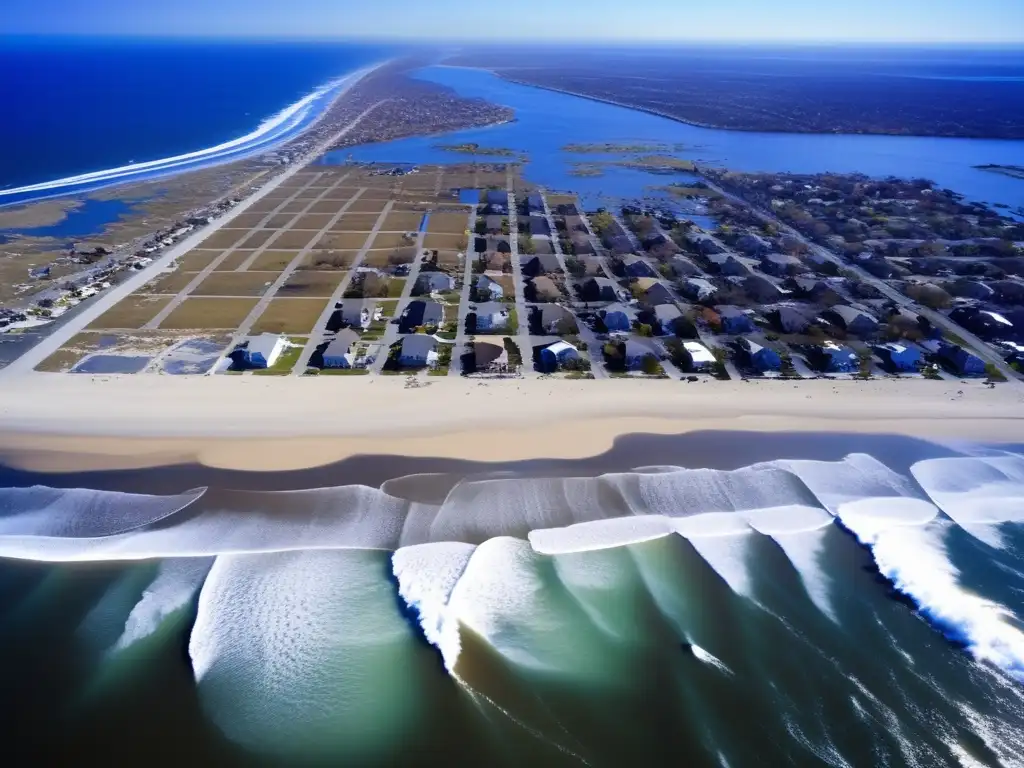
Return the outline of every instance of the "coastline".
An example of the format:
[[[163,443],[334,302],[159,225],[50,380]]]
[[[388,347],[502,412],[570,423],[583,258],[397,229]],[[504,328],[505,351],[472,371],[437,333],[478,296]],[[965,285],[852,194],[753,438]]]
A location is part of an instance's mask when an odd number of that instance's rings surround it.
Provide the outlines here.
[[[705,430],[774,433],[812,432],[837,434],[898,435],[944,441],[1020,442],[1024,417],[1024,399],[1015,388],[972,383],[881,380],[864,382],[821,380],[804,381],[718,382],[708,385],[661,381],[607,381],[438,379],[427,386],[407,388],[404,376],[348,379],[340,389],[336,380],[293,377],[190,377],[74,376],[33,373],[4,382],[9,391],[16,386],[20,397],[4,397],[0,406],[0,461],[14,468],[53,472],[137,468],[196,463],[213,468],[258,471],[296,470],[321,466],[359,455],[393,455],[490,461],[587,458],[608,450],[618,439],[632,434],[677,435]]]
[[[866,137],[915,138],[998,141],[1010,143],[1019,143],[1022,139],[995,137],[969,134],[951,135],[911,133],[859,132],[837,131],[786,130],[767,128],[750,128],[718,125],[700,122],[645,106],[623,102],[551,86],[520,80],[504,75],[499,71],[484,67],[459,67],[448,65],[441,65],[456,68],[486,71],[507,82],[522,86],[559,93],[622,108],[645,113],[699,128],[716,131],[727,131],[737,133],[768,134],[789,134],[815,136],[862,136]]]

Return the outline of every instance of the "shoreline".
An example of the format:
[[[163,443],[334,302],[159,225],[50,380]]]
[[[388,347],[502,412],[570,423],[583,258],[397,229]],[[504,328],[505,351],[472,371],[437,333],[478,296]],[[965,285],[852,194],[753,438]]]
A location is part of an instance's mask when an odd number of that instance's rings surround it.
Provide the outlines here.
[[[660,381],[442,380],[407,389],[404,376],[338,381],[295,377],[160,377],[149,381],[136,377],[34,374],[14,379],[22,398],[4,397],[0,410],[0,461],[12,467],[50,472],[138,468],[194,463],[213,468],[263,472],[308,469],[363,455],[392,455],[488,461],[583,459],[610,449],[619,438],[634,434],[677,435],[708,430],[771,433],[815,433],[905,436],[924,439],[1019,443],[1024,432],[1024,398],[1013,388],[972,383],[906,380],[848,381],[817,380],[803,381],[717,382],[707,385]]]
[[[33,205],[50,200],[92,194],[126,184],[141,183],[178,176],[252,158],[258,155],[277,150],[298,139],[318,126],[342,98],[367,77],[393,61],[388,60],[357,69],[314,89],[310,93],[261,121],[254,132],[219,144],[180,155],[148,161],[25,185],[11,190],[0,190],[0,210],[21,206]],[[313,119],[296,133],[277,139],[271,137],[267,143],[259,143],[246,149],[244,144],[234,149],[231,145],[260,130],[261,126],[292,111],[297,112],[333,91],[338,91]],[[36,190],[43,192],[42,196],[3,203],[3,197]],[[58,191],[63,187],[86,184],[86,188]],[[173,162],[187,163],[184,167],[162,167]],[[103,180],[106,175],[122,172],[122,176]],[[47,189],[58,184],[53,194],[46,194]],[[219,151],[228,151],[227,155],[215,154]],[[252,140],[261,140],[259,135]]]
[[[833,136],[907,138],[921,138],[978,141],[998,141],[1010,143],[1021,143],[1024,138],[1015,138],[993,137],[981,135],[952,135],[930,134],[838,131],[784,130],[780,129],[731,127],[699,122],[651,108],[569,90],[520,80],[503,75],[497,70],[484,67],[472,67],[444,65],[452,68],[471,69],[490,72],[503,81],[526,87],[534,88],[576,97],[649,114],[676,122],[707,130],[759,134],[807,136]]]

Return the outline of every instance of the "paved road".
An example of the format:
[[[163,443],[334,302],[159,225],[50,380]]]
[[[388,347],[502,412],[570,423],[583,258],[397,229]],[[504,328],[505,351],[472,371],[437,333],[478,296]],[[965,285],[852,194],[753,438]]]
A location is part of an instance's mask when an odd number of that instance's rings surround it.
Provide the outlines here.
[[[335,335],[324,332],[337,303],[341,300],[356,274],[357,268],[361,266],[376,236],[380,231],[387,217],[394,205],[393,201],[388,201],[379,215],[363,245],[358,252],[342,281],[337,286],[314,326],[306,344],[290,374],[299,375],[304,373],[312,356],[319,345]],[[362,195],[367,189],[361,187],[350,203]],[[349,207],[347,203],[342,213]]]
[[[708,188],[715,190],[737,203],[750,209],[764,221],[775,224],[780,231],[798,239],[817,255],[832,262],[841,268],[852,272],[861,280],[874,286],[887,298],[899,305],[910,309],[925,317],[936,326],[963,339],[975,354],[987,363],[991,363],[1006,376],[1009,383],[1019,387],[1024,387],[1019,374],[1009,367],[1002,358],[981,339],[947,317],[938,312],[929,309],[918,304],[879,278],[872,275],[854,263],[848,262],[807,238],[802,234],[776,217],[750,204],[738,196],[729,192],[708,181]]]
[[[240,214],[283,184],[352,130],[372,111],[385,102],[378,102],[367,109],[342,129],[312,149],[308,155],[296,162],[249,197],[243,200],[228,213],[210,223],[179,243],[147,267],[100,295],[82,311],[76,314],[72,321],[66,322],[43,340],[0,371],[0,380],[29,372],[64,345],[79,332],[122,299],[139,289],[161,272],[167,269],[173,261],[197,247],[212,234],[222,228]]]
[[[466,320],[469,313],[470,299],[470,292],[474,276],[473,267],[475,251],[469,247],[473,243],[471,234],[465,255],[463,280],[456,320],[457,324],[457,335],[452,357],[452,362],[448,373],[449,377],[456,377],[461,375],[461,356],[466,352],[466,348],[469,338],[465,332]],[[469,211],[467,229],[472,233],[475,227],[479,206],[474,204]]]
[[[521,372],[525,378],[535,378],[538,374],[533,364],[533,351],[529,329],[529,312],[525,300],[523,279],[518,244],[518,222],[512,170],[507,171],[506,187],[508,195],[511,262],[515,285],[515,307],[519,323],[514,342],[519,346],[523,361]]]

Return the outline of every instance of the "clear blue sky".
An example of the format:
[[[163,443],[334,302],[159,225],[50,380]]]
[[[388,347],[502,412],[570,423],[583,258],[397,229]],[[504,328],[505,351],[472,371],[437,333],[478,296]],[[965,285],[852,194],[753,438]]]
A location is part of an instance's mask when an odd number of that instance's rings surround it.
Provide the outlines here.
[[[509,2],[462,0],[0,0],[0,32],[37,34],[217,36],[312,38],[361,37],[416,39],[574,39],[799,40],[985,42],[1024,41],[1024,0],[513,0]]]

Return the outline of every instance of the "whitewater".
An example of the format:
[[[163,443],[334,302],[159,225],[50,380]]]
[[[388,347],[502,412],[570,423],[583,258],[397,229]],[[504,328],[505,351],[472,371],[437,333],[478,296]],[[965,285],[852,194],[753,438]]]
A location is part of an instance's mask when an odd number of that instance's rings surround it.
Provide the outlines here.
[[[566,707],[565,696],[627,697],[657,658],[660,704],[694,719],[686,744],[659,746],[702,764],[742,765],[765,750],[776,759],[830,763],[1019,765],[1024,743],[1024,456],[1001,451],[922,460],[899,472],[866,453],[851,454],[841,461],[777,460],[731,470],[654,467],[590,477],[419,475],[387,481],[380,489],[357,485],[282,492],[193,489],[172,497],[41,487],[0,490],[0,558],[72,564],[123,562],[130,569],[84,626],[109,659],[117,658],[195,605],[187,651],[204,713],[232,742],[276,758],[381,760],[391,738],[416,731],[424,713],[406,688],[425,674],[412,660],[427,645],[477,716],[519,734],[555,764],[607,764],[592,732]],[[725,701],[739,692],[765,732],[736,741]],[[646,753],[652,746],[618,743],[607,748]],[[862,737],[852,732],[847,717],[863,724]]]
[[[91,192],[116,184],[135,181],[144,181],[189,171],[198,170],[262,154],[291,141],[317,123],[336,100],[382,64],[376,64],[332,80],[262,121],[257,127],[247,134],[210,147],[180,154],[8,189],[0,189],[0,206],[24,203],[61,196]]]

